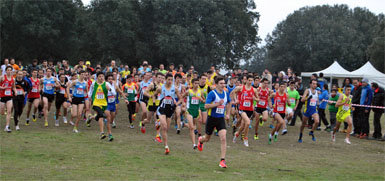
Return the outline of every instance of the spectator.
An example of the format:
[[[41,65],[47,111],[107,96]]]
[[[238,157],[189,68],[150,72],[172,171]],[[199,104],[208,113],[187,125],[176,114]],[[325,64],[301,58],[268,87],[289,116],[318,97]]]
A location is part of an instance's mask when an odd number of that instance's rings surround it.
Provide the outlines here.
[[[32,64],[28,65],[27,70],[28,75],[31,75],[32,71],[35,70],[39,70],[40,69],[38,65],[38,60],[37,59],[33,59],[32,62]]]
[[[86,71],[90,72],[94,72],[94,68],[91,67],[91,62],[90,61],[86,61]]]
[[[359,121],[363,115],[359,114],[363,111],[360,110],[364,108],[360,107],[352,107],[353,115],[353,128],[354,128],[353,132],[353,136],[359,136],[361,132],[361,124],[360,126]],[[353,80],[354,88],[352,91],[353,95],[352,102],[352,104],[360,104],[361,94],[362,88],[361,83],[357,80],[359,79],[355,79]],[[344,82],[346,82],[347,79],[346,78]]]
[[[183,66],[184,65],[180,64],[178,70],[178,72],[177,73],[183,76],[182,77],[184,76]]]
[[[338,109],[335,105],[339,98],[338,90],[334,88],[334,89],[331,90],[331,93],[329,99],[330,101],[334,101],[333,103],[329,103],[329,107],[330,123],[330,129],[333,130],[336,124],[336,115],[338,111]]]
[[[370,86],[367,78],[364,78],[362,81],[362,90],[361,94],[360,105],[371,105],[372,100],[373,96],[373,92]],[[369,134],[369,122],[370,108],[363,108],[361,113],[363,116],[359,123],[362,127],[361,132],[360,139],[367,139]]]
[[[326,116],[325,111],[327,104],[328,98],[329,100],[328,91],[328,86],[329,85],[325,84],[323,86],[323,90],[322,88],[321,93],[319,96],[320,106],[319,104],[318,111],[320,120],[319,125],[317,129],[318,130],[320,130],[321,122],[321,120],[326,127],[325,130],[329,132],[332,131],[330,126],[327,120]]]
[[[15,63],[15,59],[13,58],[10,59],[10,64],[13,68],[13,70],[17,70],[15,71],[20,70],[20,67]]]
[[[318,77],[317,81],[320,85],[320,88],[322,89],[325,87],[322,85],[327,84],[327,81],[324,77],[323,73],[321,73],[323,72],[319,73],[319,79]]]
[[[122,78],[126,79],[131,73],[129,69],[129,66],[127,65],[125,65],[123,70],[121,71],[120,72]]]
[[[18,61],[18,65],[20,69],[20,70],[24,70],[24,68],[22,64],[22,61],[20,60]]]
[[[384,109],[373,108],[374,116],[373,124],[374,126],[374,131],[372,139],[375,139],[380,140],[385,140],[385,137],[382,139],[381,126],[381,122],[380,124],[382,114],[384,114]],[[384,106],[385,97],[385,93],[383,88],[379,87],[377,83],[371,83],[374,94],[372,104],[374,106]]]
[[[344,87],[348,85],[352,87],[352,93],[351,94],[355,93],[354,92],[354,85],[352,83],[352,79],[350,78],[346,78],[345,77],[344,82],[342,87],[344,88]],[[343,88],[343,93],[345,92]]]
[[[159,67],[158,73],[159,72],[163,74],[166,75],[167,71],[167,70],[164,69],[164,64],[160,64]]]
[[[125,65],[121,64],[118,69],[119,74],[120,73],[124,70],[125,70],[124,66]]]
[[[70,76],[72,73],[72,67],[69,65],[67,60],[62,60],[62,67],[64,68],[65,74],[65,75]]]
[[[303,103],[304,102],[300,101],[299,100],[297,108],[294,112],[294,114],[291,121],[289,125],[292,126],[294,126],[297,118],[297,116],[299,116],[301,121],[302,121],[302,111],[301,113],[302,109]],[[296,83],[296,88],[300,96],[302,97],[304,93],[305,89],[302,83],[302,78],[300,77],[298,77],[298,81]]]
[[[175,76],[176,72],[174,69],[175,67],[174,68],[174,63],[170,63],[169,68],[169,73],[172,73],[173,76]]]
[[[3,63],[5,64],[1,65],[2,74],[3,76],[6,72],[6,68],[9,64],[9,59],[7,58],[5,58]]]

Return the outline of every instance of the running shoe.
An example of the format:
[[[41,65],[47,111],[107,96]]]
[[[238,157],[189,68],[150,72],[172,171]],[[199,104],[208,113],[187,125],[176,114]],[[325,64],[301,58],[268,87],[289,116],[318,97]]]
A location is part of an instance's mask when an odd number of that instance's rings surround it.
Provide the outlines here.
[[[198,134],[198,130],[196,128],[194,131],[195,136],[196,135]]]
[[[74,127],[73,130],[74,133],[79,133],[78,129],[76,128],[78,127]]]
[[[132,120],[134,121],[136,117],[136,112],[134,115],[133,113]]]
[[[157,143],[162,143],[162,141],[159,135],[158,135],[155,137],[155,141],[159,142]]]
[[[45,121],[45,122],[44,126],[47,127],[48,127],[48,121]]]
[[[277,142],[278,138],[277,139],[278,135],[279,134],[274,134],[274,142]]]
[[[4,130],[5,131],[9,133],[11,133],[12,130],[11,130],[9,126],[6,126]]]
[[[168,155],[170,152],[170,150],[168,146],[165,146],[165,155]]]
[[[100,134],[100,139],[105,139],[106,137],[107,136],[103,133]]]
[[[108,139],[108,141],[112,142],[114,139],[115,138],[111,135],[113,134],[109,134]]]
[[[202,151],[203,149],[203,143],[201,142],[202,138],[203,137],[199,137],[198,140],[198,145],[197,146],[199,151]]]
[[[313,132],[311,130],[309,133],[309,136],[312,136],[312,140],[315,141],[316,141],[316,139]]]
[[[72,126],[76,125],[71,121],[69,121],[70,125]]]
[[[114,120],[112,123],[112,128],[116,128],[116,124]]]
[[[233,143],[236,143],[236,139],[239,137],[239,133],[236,132],[234,135],[233,139]]]
[[[268,144],[271,144],[272,140],[272,136],[269,134],[268,140]]]
[[[29,121],[31,120],[27,119],[25,125],[28,126],[29,125]]]
[[[180,134],[180,129],[177,129],[177,130],[176,134]]]
[[[33,113],[32,117],[32,121],[35,122],[36,122],[36,117]]]
[[[262,126],[264,125],[264,121],[262,119],[262,115],[260,115],[259,120],[259,126],[263,127]]]
[[[134,124],[132,122],[129,127],[132,129],[134,129]]]
[[[335,133],[334,135],[332,131],[331,134],[331,138],[334,143],[335,141]]]
[[[59,125],[59,120],[55,120],[55,126],[58,127]]]
[[[288,134],[287,133],[287,129],[283,129],[285,130],[282,130],[282,135]]]
[[[248,140],[248,138],[246,136],[244,139],[244,146],[249,147]]]
[[[271,123],[269,127],[272,129],[274,129],[274,125],[272,124]]]
[[[194,144],[193,146],[193,150],[196,150],[197,149],[197,145]]]
[[[140,129],[143,134],[145,134],[146,130],[145,126],[143,124],[143,127],[142,125]]]
[[[17,130],[15,131],[20,131],[19,125],[17,125],[15,129]]]
[[[259,138],[258,134],[255,134],[254,136],[254,140],[259,140]]]
[[[67,118],[65,117],[63,117],[63,122],[64,124],[68,124]]]
[[[349,139],[347,138],[345,138],[344,142],[350,145],[351,143]]]
[[[219,167],[223,168],[227,168],[226,161],[225,160],[221,160],[219,164]]]
[[[302,143],[302,135],[304,134],[300,133],[298,141],[300,143]]]

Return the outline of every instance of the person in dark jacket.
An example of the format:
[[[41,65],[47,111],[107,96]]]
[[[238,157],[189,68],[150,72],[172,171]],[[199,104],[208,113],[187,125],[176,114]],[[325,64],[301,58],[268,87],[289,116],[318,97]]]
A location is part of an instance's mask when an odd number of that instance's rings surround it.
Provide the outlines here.
[[[360,111],[364,108],[360,107],[352,107],[353,113],[353,125],[354,129],[352,137],[353,136],[359,136],[361,132],[361,127],[359,123],[360,118],[361,120],[362,115],[359,114],[363,111]],[[352,104],[360,104],[362,86],[358,79],[354,79],[353,82],[354,88],[352,91],[353,98],[352,99]]]
[[[371,105],[372,100],[373,96],[373,92],[369,84],[369,82],[367,78],[364,78],[362,81],[362,87],[361,94],[360,105]],[[362,118],[359,123],[362,129],[361,130],[360,139],[367,139],[369,134],[370,127],[369,126],[369,122],[370,108],[364,107],[360,113],[362,116],[363,114]]]
[[[27,72],[29,76],[31,76],[32,70],[39,70],[40,68],[40,66],[38,64],[38,60],[37,59],[33,59],[32,64],[28,65],[27,68]]]
[[[370,139],[382,140],[381,125],[380,121],[381,117],[384,113],[384,109],[373,108],[374,116],[374,122],[373,120],[374,130],[373,137]],[[373,96],[372,105],[375,106],[384,106],[384,102],[385,100],[384,96],[385,92],[383,88],[379,87],[377,83],[373,83],[371,84],[374,95]]]

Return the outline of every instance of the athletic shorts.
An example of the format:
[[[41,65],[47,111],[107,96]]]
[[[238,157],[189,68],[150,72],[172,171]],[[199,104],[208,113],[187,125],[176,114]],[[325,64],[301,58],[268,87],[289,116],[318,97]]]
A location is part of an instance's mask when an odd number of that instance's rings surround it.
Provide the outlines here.
[[[304,116],[309,118],[313,116],[312,115],[317,113],[318,115],[318,111],[316,110],[308,110],[310,109],[306,110],[307,111],[303,113],[303,117]]]
[[[199,109],[189,109],[187,110],[188,112],[193,118],[194,119],[199,117]]]
[[[278,114],[280,115],[282,119],[284,119],[286,115],[284,114],[286,113],[278,113],[274,112],[272,116],[274,119],[275,117],[275,115]]]
[[[52,94],[43,93],[43,97],[46,97],[47,98],[49,103],[52,103],[54,99],[54,96],[56,95]]]
[[[171,118],[175,110],[175,105],[174,108],[166,108],[158,107],[157,111],[157,115],[159,116],[162,115],[166,115],[166,118]]]
[[[66,100],[66,97],[65,99],[64,95],[57,94],[56,97],[55,103],[56,109],[60,109],[62,105]]]
[[[139,102],[140,104],[142,102],[146,104],[147,107],[149,98],[144,96],[143,95],[143,99],[140,99]]]
[[[212,135],[214,128],[216,128],[218,132],[223,129],[227,130],[226,129],[226,124],[224,118],[224,117],[217,118],[209,116],[206,122],[206,128],[205,133],[208,135]]]
[[[112,112],[116,112],[116,104],[114,103],[108,103],[107,108],[106,110]]]
[[[248,118],[251,118],[253,114],[253,111],[241,110],[239,110],[239,113],[240,115],[244,112],[247,114]]]
[[[115,103],[118,104],[120,103],[119,98],[117,96]]]
[[[256,107],[253,109],[257,112],[255,113],[261,114],[265,111],[267,111],[267,108],[264,108]]]
[[[93,106],[93,110],[97,113],[97,116],[95,118],[96,121],[99,121],[100,118],[106,118],[106,114],[105,116],[104,111],[105,111],[107,106],[103,106],[101,107],[97,106]]]
[[[348,113],[344,113],[340,114],[342,113],[337,113],[336,116],[337,121],[342,123],[345,122],[346,118],[352,114]]]
[[[7,96],[5,97],[1,97],[1,103],[5,103],[9,101],[13,101],[12,100],[13,97],[11,96]]]
[[[153,106],[148,106],[148,111],[152,112],[156,112],[158,107],[159,106],[157,106],[151,105]]]
[[[286,107],[286,114],[288,114],[289,116],[289,114],[293,113],[293,108],[289,107]]]
[[[84,104],[85,100],[84,101],[84,97],[73,97],[72,100],[72,104],[75,105]]]
[[[206,110],[204,106],[206,105],[204,103],[200,103],[200,111],[203,112],[207,112],[207,108]]]
[[[28,102],[32,103],[32,101],[33,103],[35,99],[39,99],[40,101],[40,98],[28,98]]]

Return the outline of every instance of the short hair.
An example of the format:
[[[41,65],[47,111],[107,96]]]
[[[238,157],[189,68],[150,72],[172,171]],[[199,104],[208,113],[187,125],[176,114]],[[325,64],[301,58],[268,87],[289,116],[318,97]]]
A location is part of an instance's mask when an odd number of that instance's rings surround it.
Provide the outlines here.
[[[164,76],[165,75],[159,72],[156,74],[156,77],[160,76]]]
[[[113,77],[113,74],[112,73],[108,73],[106,77],[107,80],[109,77]]]
[[[337,92],[337,89],[332,89],[331,92]]]
[[[194,80],[193,78],[191,82],[193,83],[197,81],[199,82],[199,79],[198,78],[194,78]]]
[[[380,86],[376,83],[374,82],[370,84],[372,85],[372,87],[376,89]]]
[[[102,72],[98,72],[97,75],[98,78],[100,74],[101,76],[101,74],[104,75],[104,73]]]
[[[250,78],[254,80],[254,77],[252,75],[248,75],[247,78],[247,79],[251,79]]]
[[[215,80],[215,84],[218,84],[220,82],[218,81],[225,80],[224,77],[220,76],[216,76],[214,80]]]
[[[10,68],[12,71],[13,69],[13,67],[11,66],[7,66],[5,70],[8,70]]]
[[[294,81],[289,81],[291,82],[288,84],[292,85],[296,83]]]
[[[176,75],[175,73],[175,78],[182,78],[182,75],[178,73]]]
[[[325,90],[328,90],[328,84],[324,84],[323,87]]]
[[[311,79],[310,82],[311,85],[313,81],[316,81],[317,84],[319,82],[315,79]]]
[[[267,78],[264,78],[260,81],[262,82],[269,81]]]
[[[171,73],[167,73],[165,77],[167,80],[169,77],[173,77],[173,75]]]
[[[213,72],[214,71],[211,70],[207,71],[207,74],[213,74]]]
[[[79,71],[79,74],[86,73],[84,72],[86,71],[83,70]]]
[[[319,73],[319,77],[323,77],[325,75],[322,73],[323,72]]]

